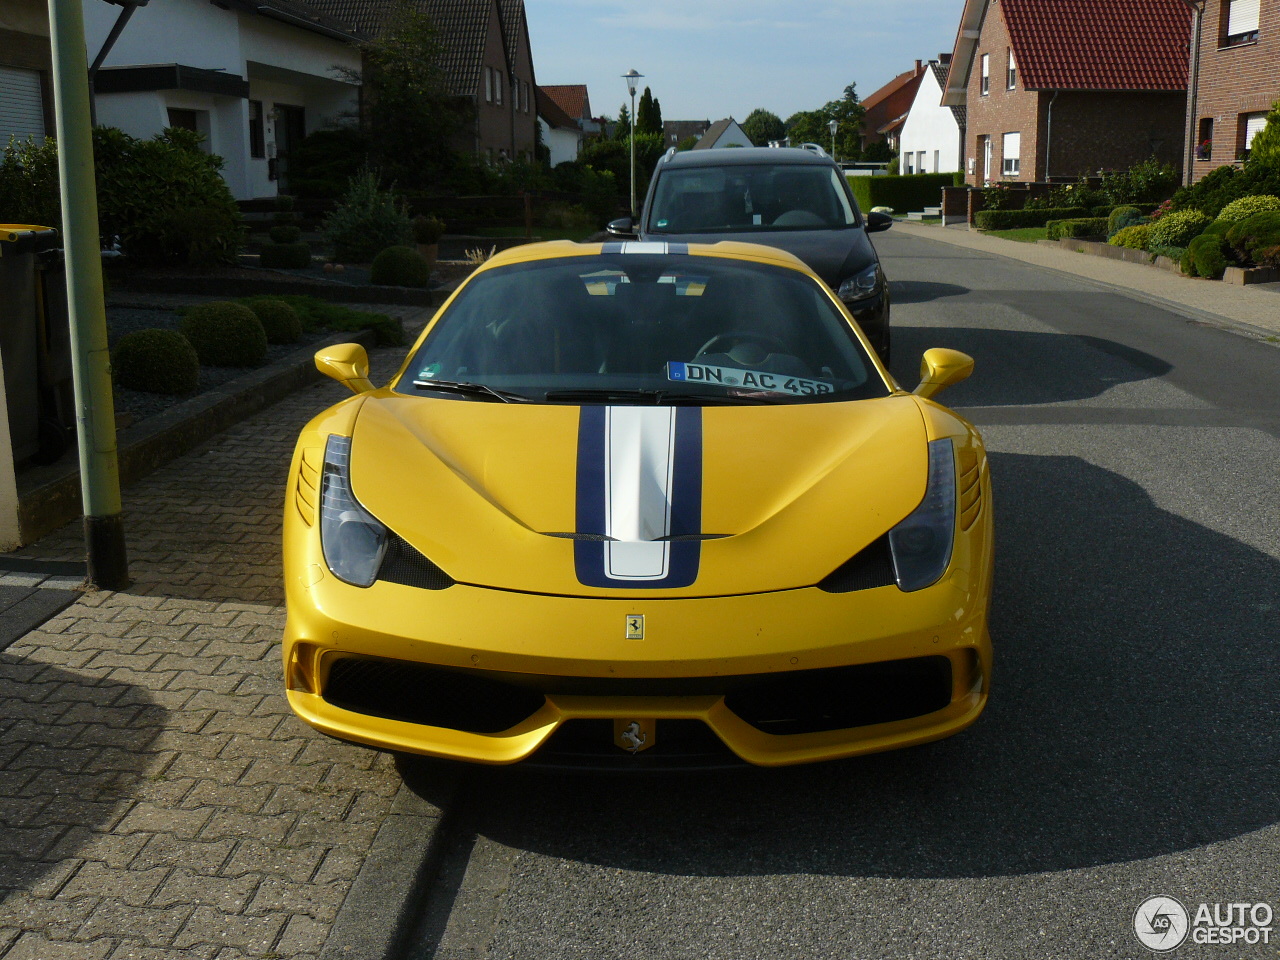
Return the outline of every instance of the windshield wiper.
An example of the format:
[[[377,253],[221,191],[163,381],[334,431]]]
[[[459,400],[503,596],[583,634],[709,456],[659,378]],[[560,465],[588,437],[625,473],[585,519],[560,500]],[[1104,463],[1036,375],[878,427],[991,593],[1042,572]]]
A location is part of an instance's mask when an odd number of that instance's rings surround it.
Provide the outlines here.
[[[469,396],[491,398],[495,401],[506,403],[524,403],[531,402],[531,398],[524,395],[494,388],[485,384],[443,380],[414,380],[413,385],[417,388],[422,389],[456,393]]]
[[[581,389],[549,391],[544,395],[547,402],[575,402],[646,401],[656,405],[732,405],[772,403],[773,401],[757,395],[740,395],[678,392],[637,388],[639,389]]]

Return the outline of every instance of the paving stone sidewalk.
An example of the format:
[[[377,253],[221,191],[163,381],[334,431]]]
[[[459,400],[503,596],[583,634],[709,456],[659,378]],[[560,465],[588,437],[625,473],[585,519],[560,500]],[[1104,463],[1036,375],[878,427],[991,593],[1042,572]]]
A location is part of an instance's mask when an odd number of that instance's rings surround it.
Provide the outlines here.
[[[401,783],[389,756],[322,737],[291,716],[280,681],[279,640],[284,623],[279,548],[284,484],[296,433],[309,418],[345,395],[341,386],[328,381],[302,390],[124,491],[132,586],[127,591],[83,594],[71,606],[0,653],[0,959],[76,960],[80,958],[316,958]],[[79,521],[18,554],[47,559],[83,559]],[[375,379],[393,373],[405,350],[374,350]],[[429,311],[379,306],[419,330]]]

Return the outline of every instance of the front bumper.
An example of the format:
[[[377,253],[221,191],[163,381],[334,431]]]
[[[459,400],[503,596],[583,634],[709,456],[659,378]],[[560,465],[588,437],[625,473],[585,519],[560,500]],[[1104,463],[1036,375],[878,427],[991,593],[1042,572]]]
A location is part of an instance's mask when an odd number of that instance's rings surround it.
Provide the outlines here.
[[[289,616],[284,648],[289,704],[303,720],[330,735],[380,748],[492,764],[514,763],[554,747],[557,732],[580,721],[637,721],[654,730],[660,747],[666,721],[703,723],[738,758],[757,765],[784,765],[839,758],[903,747],[949,736],[976,721],[988,698],[991,655],[987,621],[989,570],[973,576],[959,569],[933,587],[908,595],[891,586],[838,595],[811,588],[735,597],[659,600],[586,599],[523,594],[459,585],[435,592],[382,582],[362,591],[323,575],[313,584],[289,577]],[[758,705],[779,682],[820,676],[828,693],[846,668],[889,663],[924,664],[945,665],[945,689],[920,714],[830,729],[760,718]],[[385,677],[421,669],[424,684],[412,687],[421,698],[442,675],[447,689],[478,702],[506,686],[512,711],[501,720],[410,722],[386,683],[362,699],[335,695],[334,666],[361,660]],[[626,640],[625,621],[637,613],[645,616],[645,639]],[[852,696],[872,689],[865,677],[848,686]],[[835,723],[856,715],[834,709]],[[873,710],[860,719],[879,720]]]

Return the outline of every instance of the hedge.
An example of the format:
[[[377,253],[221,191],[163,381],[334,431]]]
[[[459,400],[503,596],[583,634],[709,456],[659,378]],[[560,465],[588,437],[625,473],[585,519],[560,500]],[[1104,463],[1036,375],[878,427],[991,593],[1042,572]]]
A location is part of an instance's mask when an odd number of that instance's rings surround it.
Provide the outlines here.
[[[937,173],[900,176],[855,176],[847,178],[858,205],[865,212],[877,206],[893,207],[895,213],[902,214],[913,211],[922,211],[927,207],[941,205],[941,188],[954,185],[954,173]]]
[[[1066,219],[1050,221],[1047,225],[1047,238],[1053,240],[1070,238],[1077,239],[1084,239],[1102,237],[1106,235],[1108,221],[1104,218],[1080,218],[1078,219]]]
[[[1080,219],[1088,217],[1088,210],[1083,207],[1068,207],[1031,210],[1013,210],[981,211],[975,215],[975,224],[981,230],[997,230],[1046,226],[1050,220]]]

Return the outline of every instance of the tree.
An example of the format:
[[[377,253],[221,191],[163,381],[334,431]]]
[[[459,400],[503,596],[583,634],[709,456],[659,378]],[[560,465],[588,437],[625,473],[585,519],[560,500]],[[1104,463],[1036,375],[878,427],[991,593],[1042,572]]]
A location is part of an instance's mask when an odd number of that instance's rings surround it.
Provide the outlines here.
[[[829,133],[827,127],[827,119],[822,111],[799,111],[787,119],[785,126],[785,134],[791,138],[792,144],[797,146],[803,143],[810,142],[821,144],[829,140]]]
[[[780,117],[769,111],[758,108],[751,112],[741,126],[755,146],[767,146],[769,142],[786,138],[786,126]]]
[[[402,188],[425,185],[453,166],[452,139],[475,113],[465,102],[451,93],[442,64],[445,48],[429,16],[405,5],[397,11],[380,37],[363,45],[364,74],[347,70],[340,71],[349,79],[364,83],[368,93],[363,116],[375,160]]]
[[[630,113],[625,102],[620,109],[614,135],[614,140],[623,140],[629,138],[631,127],[631,122]]]
[[[787,135],[791,137],[793,144],[812,142],[830,150],[832,138],[829,126],[830,121],[835,120],[838,124],[835,139],[836,156],[844,160],[860,159],[862,153],[860,139],[866,110],[857,98],[855,84],[848,84],[841,99],[830,101],[818,110],[797,112],[786,121]]]
[[[650,88],[646,87],[637,106],[635,121],[637,134],[653,133],[662,134],[662,127],[660,108],[658,102],[652,95]]]
[[[1267,117],[1267,122],[1263,130],[1256,134],[1251,144],[1249,156],[1250,160],[1257,159],[1280,161],[1280,101],[1276,101]]]

